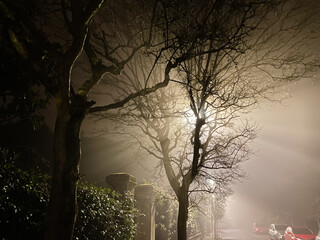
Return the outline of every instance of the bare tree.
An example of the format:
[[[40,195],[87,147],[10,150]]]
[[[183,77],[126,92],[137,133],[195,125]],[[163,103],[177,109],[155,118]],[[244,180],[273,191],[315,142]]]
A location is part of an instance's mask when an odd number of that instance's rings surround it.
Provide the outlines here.
[[[179,203],[178,228],[178,233],[179,239],[186,239],[186,232],[189,201],[193,194],[202,191],[212,193],[227,190],[227,186],[233,181],[244,176],[239,167],[239,163],[246,160],[249,156],[250,152],[246,144],[253,139],[255,135],[255,128],[245,124],[243,129],[233,130],[232,125],[235,115],[235,110],[226,112],[222,111],[225,106],[221,106],[220,112],[215,112],[214,118],[207,116],[205,123],[203,118],[196,118],[188,107],[186,99],[181,103],[178,102],[179,96],[174,96],[175,90],[168,90],[160,90],[156,93],[142,99],[133,101],[135,104],[129,104],[132,108],[129,113],[122,115],[123,119],[117,119],[117,121],[125,122],[133,130],[139,128],[143,134],[146,134],[149,138],[151,145],[144,142],[142,136],[132,133],[132,135],[141,146],[145,150],[160,161],[159,165],[164,168],[168,179],[171,186],[174,191]],[[209,179],[214,182],[214,185],[206,184]],[[194,155],[196,155],[198,161],[195,166]],[[196,128],[201,125],[201,131]],[[121,116],[117,112],[116,117]],[[189,117],[193,114],[193,119]],[[195,154],[197,150],[199,155]],[[124,112],[123,108],[120,112]]]
[[[137,92],[130,93],[115,102],[105,102],[105,106],[93,107],[95,101],[90,100],[89,93],[100,80],[107,74],[119,75],[123,69],[136,53],[144,49],[150,49],[153,44],[158,47],[153,52],[164,47],[166,39],[154,37],[158,32],[162,32],[161,9],[163,9],[157,1],[109,1],[106,5],[103,0],[76,1],[72,0],[56,0],[44,1],[40,0],[26,1],[0,1],[1,22],[11,41],[12,47],[35,71],[34,77],[39,78],[46,91],[52,98],[56,104],[57,114],[54,133],[54,158],[50,200],[46,215],[45,239],[71,239],[77,210],[76,198],[77,184],[79,177],[80,145],[79,133],[83,120],[88,113],[121,107],[131,99],[149,93],[167,85],[169,76],[156,86],[146,87]],[[175,63],[170,62],[166,68],[166,76],[175,67]]]
[[[201,45],[202,40],[194,37],[197,32],[203,32],[208,26],[204,24],[190,27],[196,22],[197,14],[202,12],[202,8],[196,8],[195,2],[167,1],[132,1],[128,0],[118,1],[91,0],[85,1],[63,0],[54,0],[46,1],[40,0],[26,1],[20,0],[14,1],[2,0],[0,4],[2,26],[8,34],[13,48],[35,71],[34,77],[39,78],[47,93],[51,95],[56,105],[57,113],[54,135],[54,155],[53,174],[49,206],[46,215],[46,222],[45,239],[71,239],[77,210],[76,203],[76,188],[79,177],[80,146],[79,133],[83,120],[87,114],[121,107],[133,98],[151,93],[167,85],[170,79],[169,74],[180,63],[194,56],[195,46]],[[89,94],[96,84],[108,74],[119,75],[126,65],[138,51],[146,51],[153,58],[154,66],[162,59],[165,67],[163,71],[163,79],[153,86],[145,85],[137,91],[132,90],[114,101],[105,102],[98,106],[94,106],[95,102],[90,100]],[[193,31],[192,35],[185,36],[189,27]]]
[[[166,89],[144,97],[137,98],[116,114],[117,121],[122,122],[133,128],[138,129],[149,138],[149,145],[136,132],[131,135],[145,151],[159,160],[159,166],[163,167],[169,182],[179,202],[178,231],[178,239],[187,240],[186,225],[191,194],[201,191],[214,192],[225,189],[233,181],[243,177],[239,164],[249,158],[251,153],[248,144],[256,135],[256,128],[243,119],[244,114],[251,111],[262,100],[267,99],[276,100],[273,95],[281,85],[312,76],[319,66],[315,56],[308,53],[304,45],[306,40],[312,38],[310,31],[317,28],[312,21],[313,14],[304,12],[305,8],[297,2],[271,2],[249,1],[223,2],[217,1],[211,4],[200,5],[196,25],[206,23],[207,31],[202,32],[195,28],[186,28],[184,38],[199,39],[187,52],[184,59],[179,58],[177,69],[171,77],[172,84]],[[183,87],[184,93],[176,86],[172,83],[178,83]],[[150,81],[151,74],[144,78],[142,82]],[[209,179],[214,182],[213,187],[207,184]],[[157,74],[152,77],[157,81]]]
[[[1,19],[13,46],[21,58],[25,59],[36,72],[35,77],[39,77],[48,94],[52,96],[56,105],[57,113],[54,135],[54,162],[50,201],[46,216],[45,239],[71,239],[76,215],[76,188],[79,177],[80,146],[79,133],[84,118],[88,114],[122,107],[131,100],[151,93],[169,84],[175,69],[189,68],[184,62],[206,55],[218,56],[222,53],[228,63],[226,71],[239,63],[254,66],[268,77],[271,70],[277,69],[278,76],[272,75],[273,79],[286,75],[285,79],[297,79],[304,73],[308,73],[312,66],[302,58],[297,50],[303,44],[304,28],[314,16],[309,14],[307,18],[289,15],[283,17],[291,3],[281,8],[275,8],[276,1],[241,1],[237,0],[223,1],[132,1],[128,0],[116,1],[90,0],[86,1],[62,0],[52,0],[14,1],[0,0]],[[111,98],[95,107],[90,97],[91,90],[103,79],[110,75],[120,75],[128,64],[137,53],[146,53],[153,60],[144,84],[136,90],[131,83],[123,79],[124,86],[117,86],[121,94],[115,100]],[[192,167],[191,179],[195,179],[195,173],[206,167],[198,157],[200,152],[202,141],[200,132],[205,122],[199,116],[199,111],[192,108],[198,119],[193,140],[195,148],[193,162],[201,165]],[[153,85],[149,85],[149,75],[159,63],[162,67],[162,78]],[[254,46],[261,46],[260,54],[253,54],[254,59],[239,58],[248,52],[256,53],[250,49]],[[278,24],[279,31],[269,33],[268,28],[272,24]],[[170,146],[164,137],[160,146],[165,150]],[[284,19],[294,19],[289,28]],[[188,80],[175,79],[180,81],[189,86]],[[276,15],[271,17],[267,13],[273,10]],[[290,36],[292,41],[282,41]],[[262,44],[271,41],[274,45]],[[185,195],[180,200],[187,202]],[[236,72],[242,73],[240,67]],[[270,21],[262,22],[269,17]],[[289,34],[281,38],[283,33]],[[223,97],[229,96],[224,92]]]
[[[224,216],[226,208],[227,199],[223,196],[219,196],[212,195],[211,204],[212,202],[212,217],[213,221],[212,232],[214,238],[217,239],[218,239],[218,224]]]

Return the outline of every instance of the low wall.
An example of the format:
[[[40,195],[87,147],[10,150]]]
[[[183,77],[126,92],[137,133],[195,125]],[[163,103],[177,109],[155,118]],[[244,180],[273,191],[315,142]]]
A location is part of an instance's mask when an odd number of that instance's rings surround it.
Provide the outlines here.
[[[140,213],[135,220],[138,226],[136,235],[135,240],[155,240],[155,203],[154,205],[155,198],[154,193],[153,186],[148,184],[137,185],[136,178],[128,174],[124,173],[118,173],[109,175],[105,178],[107,186],[122,194],[129,192],[133,196],[136,201],[136,207]]]

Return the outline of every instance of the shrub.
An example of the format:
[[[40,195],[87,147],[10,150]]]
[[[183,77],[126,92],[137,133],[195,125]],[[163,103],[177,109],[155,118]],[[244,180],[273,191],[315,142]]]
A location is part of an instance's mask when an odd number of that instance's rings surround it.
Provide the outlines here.
[[[156,191],[155,203],[156,213],[155,222],[156,220],[156,226],[155,230],[156,240],[167,240],[176,239],[177,237],[177,225],[178,207],[178,203],[177,201],[173,199],[173,197],[166,193],[158,187],[154,186]]]
[[[98,187],[82,182],[79,184],[78,197],[79,211],[74,234],[75,239],[94,239],[98,240],[107,239],[113,240],[114,239],[133,239],[136,230],[136,226],[134,222],[135,213],[134,206],[134,201],[128,197],[119,194],[106,188]]]
[[[158,187],[154,185],[156,192],[155,202],[156,214],[156,227],[155,231],[156,235],[156,240],[172,240],[177,239],[177,225],[178,211],[179,205],[177,200],[172,196],[162,190]],[[188,236],[192,236],[196,235],[199,231],[199,219],[198,215],[201,215],[196,208],[189,208],[187,227],[187,232]]]
[[[30,239],[42,239],[43,233],[43,225],[45,214],[45,209],[47,205],[49,197],[49,178],[36,172],[28,173],[16,167],[15,163],[19,157],[19,155],[0,148],[0,230],[0,239],[27,239],[29,235]]]
[[[45,211],[49,198],[49,188],[50,178],[38,171],[23,171],[16,166],[16,160],[22,156],[4,149],[0,148],[0,239],[42,239],[44,226]],[[79,210],[75,228],[74,239],[89,239],[102,240],[133,239],[136,229],[134,221],[135,210],[134,209],[134,202],[129,197],[120,195],[109,189],[98,187],[85,182],[79,182],[78,197]]]

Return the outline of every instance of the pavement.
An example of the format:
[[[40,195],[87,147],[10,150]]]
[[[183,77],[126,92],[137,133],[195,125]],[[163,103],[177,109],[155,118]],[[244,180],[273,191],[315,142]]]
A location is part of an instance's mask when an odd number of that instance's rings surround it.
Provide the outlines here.
[[[207,236],[202,239],[204,240],[214,240],[214,238],[210,236]]]
[[[251,229],[247,230],[249,229],[221,229],[219,236],[221,240],[270,240],[269,236],[267,235],[258,235],[254,234],[250,231]],[[214,238],[213,237],[208,235],[201,240],[214,240]]]

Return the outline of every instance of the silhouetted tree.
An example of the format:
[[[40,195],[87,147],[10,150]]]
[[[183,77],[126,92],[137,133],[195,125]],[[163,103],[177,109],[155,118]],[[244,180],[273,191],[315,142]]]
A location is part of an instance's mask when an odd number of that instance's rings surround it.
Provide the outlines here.
[[[230,108],[225,111],[225,105],[218,106],[213,117],[213,112],[205,118],[200,118],[204,123],[201,124],[202,130],[196,129],[200,120],[196,118],[188,107],[188,103],[185,98],[179,103],[179,98],[182,100],[182,96],[174,96],[174,90],[165,89],[161,90],[142,99],[138,100],[134,100],[135,105],[131,104],[131,108],[128,114],[122,114],[122,118],[118,119],[121,114],[117,114],[114,116],[118,121],[130,126],[132,132],[125,129],[126,133],[131,135],[143,149],[156,158],[160,160],[159,164],[165,171],[170,184],[179,202],[178,223],[178,239],[186,239],[187,229],[188,208],[191,206],[190,201],[196,202],[196,194],[200,192],[213,193],[224,195],[229,193],[229,184],[235,180],[240,178],[244,175],[239,167],[239,163],[248,159],[250,153],[247,143],[253,139],[255,135],[255,128],[245,124],[243,129],[234,129],[235,110]],[[149,138],[149,145],[143,134],[146,134]],[[197,156],[198,162],[194,164],[194,156]],[[195,167],[197,173],[192,173]],[[210,185],[208,181],[214,182]],[[124,113],[124,108],[120,112]],[[198,155],[193,151],[198,151]]]
[[[238,165],[250,157],[248,143],[255,138],[256,128],[245,121],[239,121],[246,113],[251,111],[263,99],[279,100],[278,96],[273,96],[285,84],[313,76],[319,66],[316,56],[312,55],[305,45],[307,41],[312,39],[312,34],[319,26],[313,25],[314,15],[313,9],[296,1],[232,1],[194,2],[190,3],[197,4],[181,28],[184,32],[180,41],[191,39],[192,46],[185,59],[178,62],[177,70],[170,80],[183,86],[184,92],[170,84],[168,88],[134,100],[128,104],[128,108],[106,116],[128,125],[133,130],[140,130],[142,135],[133,131],[131,135],[142,148],[151,155],[160,160],[159,165],[163,167],[170,184],[179,201],[178,231],[178,239],[187,240],[186,226],[190,194],[200,191],[214,192],[225,189],[230,182],[243,177]],[[131,82],[138,89],[152,78],[156,83],[159,76],[155,69],[152,75],[140,75],[139,81],[134,81],[136,75],[127,75]],[[191,22],[192,14],[197,15],[197,22]],[[143,139],[143,135],[149,136],[149,144]],[[213,185],[207,184],[209,179],[213,181]],[[197,28],[198,24],[206,28]],[[178,52],[181,46],[175,46]]]
[[[237,15],[239,1],[173,1],[148,1],[114,0],[106,2],[99,0],[78,1],[72,0],[34,0],[28,1],[20,0],[14,1],[4,0],[0,2],[2,29],[7,34],[17,54],[32,67],[33,75],[39,80],[56,105],[57,113],[54,132],[53,173],[49,205],[46,216],[45,239],[71,239],[77,210],[76,199],[77,183],[79,179],[80,143],[79,132],[86,114],[120,108],[136,97],[146,95],[168,85],[173,71],[182,63],[197,56],[231,48],[239,36],[239,32],[233,22],[236,18],[227,16]],[[132,88],[128,91],[123,91],[116,99],[110,98],[96,107],[89,95],[99,81],[109,75],[119,75],[136,54],[146,55],[148,61],[152,60],[151,73],[158,64],[163,66],[162,79],[153,85],[148,80],[138,89]],[[133,84],[124,78],[121,85],[116,85],[118,91]],[[217,43],[214,47],[202,48],[208,45],[211,40]],[[259,4],[254,3],[255,8],[260,9]],[[252,9],[249,4],[248,15]],[[245,32],[251,31],[248,27]],[[112,93],[113,89],[107,89]]]
[[[211,212],[213,219],[213,230],[212,232],[215,239],[219,238],[218,237],[218,224],[220,220],[224,217],[226,205],[226,199],[224,196],[220,196],[214,197],[214,195],[212,195],[212,214]]]
[[[21,59],[16,62],[27,62],[32,69],[32,76],[41,82],[56,104],[57,114],[54,133],[53,168],[53,173],[49,206],[46,215],[45,239],[71,239],[77,210],[76,199],[76,188],[79,177],[80,144],[79,133],[83,119],[95,102],[88,100],[89,92],[105,73],[119,74],[126,64],[140,49],[149,47],[154,41],[154,28],[157,6],[156,2],[142,1],[110,1],[105,6],[103,0],[77,1],[54,0],[50,1],[22,1],[0,1],[2,29],[8,36],[16,54]],[[147,93],[141,91],[133,95],[125,96],[122,100],[113,105],[108,105],[104,110],[120,107],[133,97]],[[88,70],[90,74],[83,74],[82,67]],[[30,90],[29,86],[25,86],[24,91]],[[157,87],[148,90],[155,91]],[[93,111],[101,110],[92,108]]]

